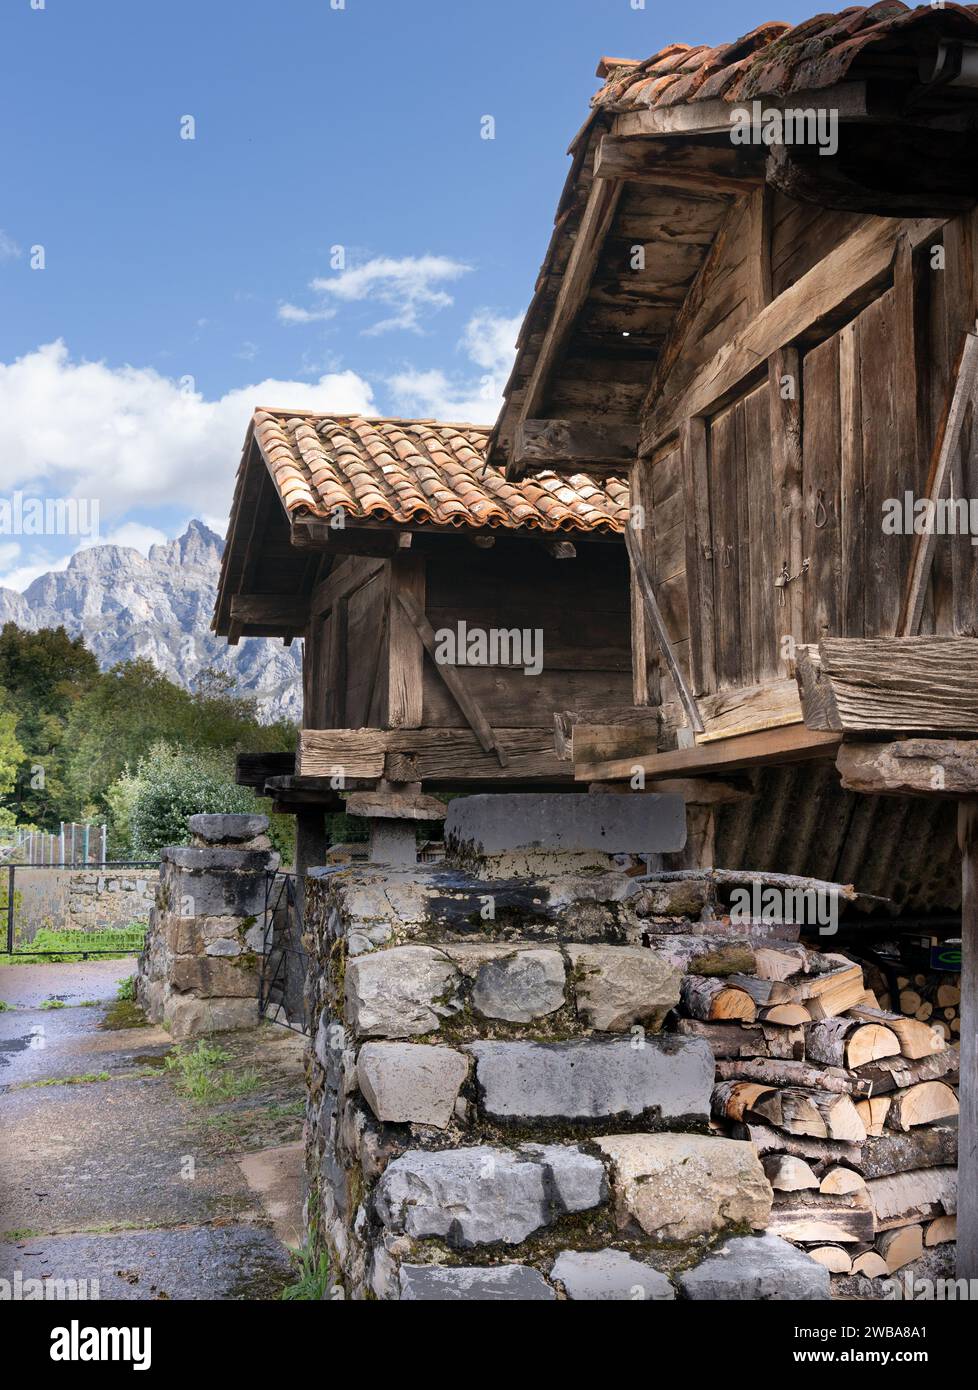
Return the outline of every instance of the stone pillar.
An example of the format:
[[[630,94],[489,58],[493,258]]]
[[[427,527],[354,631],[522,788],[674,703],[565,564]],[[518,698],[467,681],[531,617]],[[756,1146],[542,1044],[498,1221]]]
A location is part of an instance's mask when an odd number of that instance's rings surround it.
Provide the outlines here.
[[[296,899],[301,919],[304,906],[305,877],[309,868],[324,864],[326,859],[327,843],[325,813],[321,808],[297,812],[295,819],[296,837],[294,863]]]
[[[148,936],[137,970],[137,998],[151,1020],[167,1028],[176,1040],[258,1024],[258,984],[262,948],[266,876],[279,865],[267,835],[267,816],[202,814],[190,817],[191,845],[163,848],[156,906],[151,910]]]
[[[595,796],[491,796],[452,801],[446,824],[447,863],[400,868],[368,864],[313,871],[307,882],[307,929],[314,941],[307,1147],[309,1241],[327,1253],[344,1297],[394,1299],[676,1298],[686,1274],[705,1259],[719,1238],[745,1237],[728,1266],[742,1272],[740,1298],[760,1279],[781,1280],[782,1297],[826,1297],[829,1273],[779,1240],[760,1236],[771,1211],[772,1191],[752,1144],[710,1133],[714,1054],[703,1038],[662,1033],[664,1019],[679,1002],[683,960],[699,949],[698,969],[709,969],[703,923],[682,917],[698,899],[688,880],[642,893],[611,856],[678,851],[685,835],[681,798]],[[660,952],[645,944],[658,926],[671,944]],[[720,942],[714,967],[728,970]]]

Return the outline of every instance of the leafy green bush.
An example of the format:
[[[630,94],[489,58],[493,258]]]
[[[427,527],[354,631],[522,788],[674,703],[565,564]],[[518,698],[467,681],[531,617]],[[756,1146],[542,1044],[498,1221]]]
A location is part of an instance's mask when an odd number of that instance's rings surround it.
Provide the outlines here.
[[[165,845],[182,844],[189,840],[188,819],[196,813],[254,812],[254,798],[250,790],[236,785],[225,760],[211,753],[178,748],[164,742],[157,742],[139,762],[134,774],[124,773],[113,800],[113,812],[129,823],[115,826],[117,835],[124,831],[135,858],[153,858]]]

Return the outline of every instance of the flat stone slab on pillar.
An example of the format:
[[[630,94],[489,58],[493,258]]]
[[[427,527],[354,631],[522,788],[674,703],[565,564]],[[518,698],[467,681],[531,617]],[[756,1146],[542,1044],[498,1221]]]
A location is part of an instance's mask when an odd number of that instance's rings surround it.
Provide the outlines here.
[[[614,793],[496,794],[455,798],[447,808],[445,833],[448,849],[481,857],[528,851],[625,853],[644,854],[679,851],[686,843],[685,803],[682,796],[646,794],[631,796]]]

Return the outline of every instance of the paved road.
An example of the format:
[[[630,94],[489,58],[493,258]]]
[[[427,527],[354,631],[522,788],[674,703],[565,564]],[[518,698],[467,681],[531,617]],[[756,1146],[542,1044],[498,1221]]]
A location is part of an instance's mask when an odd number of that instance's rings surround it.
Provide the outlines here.
[[[162,1061],[173,1045],[165,1031],[151,1027],[105,1028],[104,1023],[130,960],[0,967],[0,999],[10,1007],[0,1014],[0,1279],[96,1280],[100,1298],[234,1299],[272,1297],[289,1278],[290,1261],[280,1235],[294,1243],[301,1197],[298,1137],[302,1094],[301,1039],[268,1027],[220,1041],[232,1054],[232,1065],[259,1073],[260,1089],[230,1102],[201,1108],[180,1095]],[[65,1007],[41,1007],[51,999]]]

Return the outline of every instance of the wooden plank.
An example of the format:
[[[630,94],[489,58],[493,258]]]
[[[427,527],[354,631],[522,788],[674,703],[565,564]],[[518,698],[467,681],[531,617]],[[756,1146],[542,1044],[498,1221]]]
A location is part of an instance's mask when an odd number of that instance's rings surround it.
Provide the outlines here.
[[[802,710],[797,683],[793,678],[746,687],[735,688],[700,698],[698,703],[705,727],[704,732],[696,738],[699,745],[748,733],[795,724],[802,723]]]
[[[463,682],[452,666],[438,661],[436,656],[437,646],[436,635],[425,613],[412,594],[403,589],[398,589],[395,595],[397,601],[405,611],[413,624],[439,675],[451,693],[482,747],[487,752],[494,751],[501,766],[506,767],[506,752],[484,715],[478,703],[466,689]]]
[[[396,782],[422,780],[450,786],[472,781],[492,783],[530,781],[557,785],[571,782],[568,765],[559,761],[554,753],[552,732],[545,729],[499,729],[499,737],[505,744],[510,763],[503,769],[494,753],[485,753],[474,733],[468,728],[424,728],[415,730],[358,729],[308,729],[301,731],[297,759],[302,780],[318,777],[329,779],[341,771],[348,780],[385,777]]]
[[[230,605],[232,620],[244,626],[255,625],[286,630],[292,632],[299,632],[305,627],[308,620],[308,602],[304,595],[291,596],[259,594],[232,594]]]
[[[840,534],[840,423],[839,400],[839,338],[834,336],[805,354],[802,397],[810,407],[803,411],[804,506],[802,513],[802,554],[810,564],[803,578],[794,582],[804,601],[801,633],[805,640],[817,641],[821,636],[839,632]]]
[[[861,637],[865,635],[866,566],[865,557],[866,503],[863,469],[862,400],[860,386],[860,339],[857,322],[844,325],[838,336],[839,432],[840,483],[839,550],[840,568],[838,602],[840,629],[844,636]]]
[[[672,677],[690,725],[697,732],[703,732],[703,725],[695,700],[677,659],[641,554],[640,542],[630,525],[625,532],[626,545],[633,571],[636,577],[655,637]]]
[[[657,744],[660,721],[659,708],[644,706],[609,706],[586,709],[555,711],[554,716],[554,751],[560,760],[572,760],[573,731],[578,725],[595,727],[608,725],[615,726],[627,725],[641,730],[647,746],[649,741]]]
[[[962,797],[978,797],[978,740],[921,738],[872,743],[846,742],[839,749],[837,765],[845,789],[871,795]]]
[[[712,419],[709,437],[709,489],[712,538],[716,679],[718,687],[750,684],[750,642],[748,602],[741,579],[741,566],[749,545],[749,533],[740,507],[745,491],[746,462],[742,402],[737,402]],[[745,616],[749,627],[743,628]]]
[[[694,417],[684,421],[680,441],[686,524],[686,587],[693,615],[690,625],[690,658],[692,690],[698,695],[716,689],[716,651],[714,622],[713,546],[709,487],[707,425],[702,417]]]
[[[675,433],[684,418],[714,409],[741,386],[771,354],[811,329],[875,283],[883,280],[890,270],[898,237],[905,232],[913,246],[919,245],[944,225],[944,218],[909,221],[874,217],[775,299],[717,352],[680,394],[662,399],[643,427],[640,451],[647,454],[657,443]]]
[[[978,1277],[978,800],[968,800],[959,807],[958,839],[962,857],[962,943],[960,1069],[957,1234],[957,1275],[970,1280]]]
[[[802,479],[803,471],[801,408],[802,378],[799,354],[795,347],[787,347],[771,355],[768,368],[768,401],[770,421],[771,462],[779,552],[777,559],[780,574],[787,570],[789,576],[800,576],[803,563],[802,535],[803,517]],[[804,592],[800,577],[781,588],[774,607],[781,644],[779,667],[787,674],[792,668],[790,653],[802,636]]]
[[[619,470],[635,458],[638,444],[638,427],[632,424],[562,419],[526,419],[517,423],[514,447],[514,464],[528,467],[577,468],[612,467]]]
[[[405,553],[394,557],[390,567],[390,585],[387,598],[389,633],[386,725],[392,728],[418,728],[422,723],[424,646],[414,623],[400,601],[405,595],[411,598],[420,612],[425,613],[425,556]]]
[[[734,110],[751,108],[746,105],[741,108],[718,97],[714,100],[668,107],[657,107],[622,113],[616,117],[612,134],[621,137],[684,135],[692,133],[730,133]],[[872,115],[868,101],[866,81],[840,83],[818,91],[793,93],[781,103],[764,101],[765,112],[771,107],[831,109],[838,112],[840,120],[870,119]]]
[[[952,376],[947,403],[935,437],[925,492],[926,497],[936,504],[944,496],[951,474],[952,462],[959,446],[968,406],[973,402],[978,372],[978,335],[968,332],[964,337],[955,370]],[[915,635],[919,630],[937,536],[932,532],[915,537],[913,558],[903,603],[898,631],[904,636]]]
[[[623,185],[615,181],[593,180],[571,254],[561,280],[557,297],[534,368],[526,387],[517,423],[539,416],[550,375],[566,342],[577,315],[585,301],[600,251],[615,214]]]
[[[750,394],[745,403],[745,458],[749,519],[749,543],[747,566],[750,599],[749,620],[751,634],[752,680],[764,684],[774,681],[781,672],[778,603],[779,590],[774,585],[780,571],[779,540],[776,527],[772,523],[777,511],[772,465],[772,444],[770,427],[769,384]]]
[[[656,188],[669,188],[718,195],[742,196],[763,184],[763,165],[746,157],[737,147],[679,146],[658,140],[624,139],[607,134],[599,140],[594,163],[594,179],[653,183]]]
[[[344,557],[313,591],[310,603],[310,612],[313,617],[329,612],[339,598],[351,593],[384,569],[385,561],[372,558],[348,558]]]
[[[596,764],[574,764],[574,776],[576,781],[606,781],[627,780],[634,775],[636,764],[644,769],[646,780],[674,775],[697,774],[772,764],[787,764],[815,758],[832,758],[838,750],[842,736],[836,733],[808,730],[802,725],[791,726],[750,734],[688,748],[634,758],[612,759]]]
[[[749,287],[748,305],[751,315],[757,315],[772,299],[772,266],[771,209],[773,192],[763,181],[748,197],[747,220]]]
[[[629,564],[629,598],[633,691],[632,698],[636,706],[657,705],[662,697],[657,649],[636,571]],[[653,479],[652,469],[634,461],[630,473],[630,523],[637,533],[646,565],[651,573],[656,574]]]
[[[236,759],[235,782],[239,785],[262,788],[269,777],[293,774],[295,767],[295,752],[263,753],[238,753]]]
[[[809,728],[856,733],[919,732],[978,733],[978,638],[929,636],[889,638],[825,638],[817,647],[798,649],[798,676],[803,714]]]

